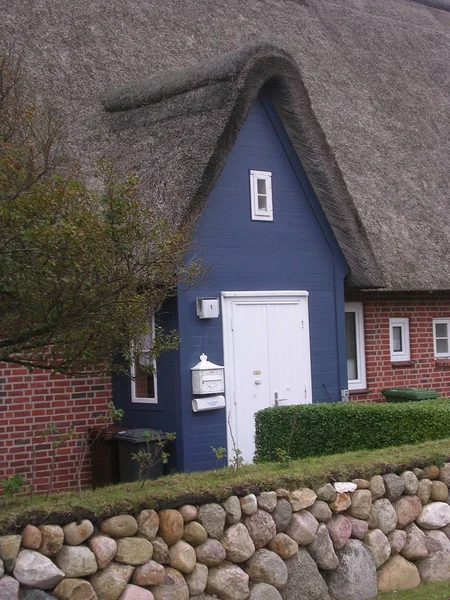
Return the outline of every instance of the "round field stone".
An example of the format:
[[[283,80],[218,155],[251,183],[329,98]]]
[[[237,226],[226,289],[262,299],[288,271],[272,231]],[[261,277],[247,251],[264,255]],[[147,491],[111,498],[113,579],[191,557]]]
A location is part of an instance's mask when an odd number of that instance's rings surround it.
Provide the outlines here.
[[[306,510],[302,510],[293,514],[290,524],[286,531],[286,534],[296,541],[301,547],[312,543],[316,537],[319,524],[312,514]]]
[[[403,479],[394,473],[388,473],[383,476],[384,483],[385,487],[385,494],[386,498],[392,502],[394,502],[400,498],[403,493],[404,489],[404,483]]]
[[[315,540],[307,548],[308,551],[313,558],[320,569],[325,570],[333,570],[338,567],[339,562],[336,554],[327,528],[325,524],[320,524],[317,533]]]
[[[387,537],[391,546],[391,555],[397,554],[401,552],[406,543],[407,535],[406,531],[402,530],[397,530],[397,529],[390,533]]]
[[[250,594],[249,585],[249,576],[240,567],[231,563],[225,562],[216,568],[209,569],[207,585],[206,591],[210,594],[213,594],[222,600],[247,600]]]
[[[184,531],[184,521],[182,515],[176,510],[170,509],[166,509],[159,512],[159,525],[158,536],[164,540],[169,547],[182,538]]]
[[[99,530],[113,538],[132,537],[138,532],[138,525],[136,519],[130,515],[118,515],[105,520],[100,523]]]
[[[141,565],[152,559],[153,551],[153,547],[151,542],[144,538],[130,537],[117,539],[117,551],[115,557],[115,561],[121,563],[136,566]]]
[[[268,546],[270,550],[278,554],[284,560],[289,558],[293,556],[298,550],[298,545],[291,537],[284,533],[280,532],[275,535],[269,543]]]
[[[241,519],[242,515],[242,511],[240,502],[238,496],[231,496],[225,500],[222,505],[226,513],[226,524],[230,525],[238,523]]]
[[[276,525],[277,532],[284,532],[287,528],[291,520],[293,512],[292,507],[288,500],[284,499],[279,499],[277,505],[271,515]]]
[[[164,579],[162,583],[152,587],[152,592],[154,596],[155,600],[189,600],[189,590],[184,577],[178,570],[166,566]]]
[[[88,545],[92,552],[94,553],[97,563],[99,569],[104,569],[111,563],[117,551],[117,542],[113,539],[104,535],[97,535],[92,537],[88,541]]]
[[[388,560],[379,570],[377,574],[378,582],[378,588],[379,592],[393,592],[399,590],[404,590],[416,588],[420,583],[420,576],[417,567],[412,563],[408,561],[400,555],[395,555]]]
[[[359,519],[367,519],[370,513],[371,508],[372,504],[372,495],[369,489],[358,489],[351,494],[351,505],[348,510],[348,513],[352,516]]]
[[[256,496],[252,493],[240,498],[240,503],[242,512],[246,515],[254,515],[258,507]]]
[[[434,465],[431,465],[424,467],[423,471],[424,473],[424,477],[429,479],[432,480],[438,479],[440,475],[440,470],[438,466]]]
[[[436,480],[432,482],[430,500],[434,502],[446,502],[448,495],[448,489],[446,484],[441,481]]]
[[[320,500],[316,500],[314,504],[307,509],[319,522],[327,523],[332,517],[332,512],[329,506],[326,502]]]
[[[194,548],[183,540],[180,540],[173,545],[169,549],[170,566],[184,574],[188,574],[192,572],[196,564],[196,554]]]
[[[401,474],[401,477],[404,483],[404,489],[403,493],[406,495],[415,495],[418,489],[419,481],[416,475],[411,471],[406,471]]]
[[[158,585],[163,582],[165,575],[164,567],[158,563],[152,560],[151,560],[143,565],[136,567],[132,576],[132,583],[139,586],[147,586]]]
[[[305,509],[313,505],[317,498],[316,493],[312,490],[308,488],[302,488],[292,491],[289,495],[289,500],[292,506],[294,512],[300,511]]]
[[[131,577],[134,570],[134,566],[112,563],[104,569],[98,571],[89,579],[92,587],[99,598],[104,600],[117,599],[123,591]]]
[[[418,491],[417,489],[417,495],[421,501],[422,505],[426,504],[430,501],[432,485],[434,483],[430,479],[424,478],[419,481]]]
[[[218,565],[222,563],[226,558],[226,550],[218,540],[208,539],[208,540],[196,547],[195,549],[197,561],[209,567],[213,567]]]
[[[370,480],[369,484],[369,488],[372,494],[373,501],[382,498],[385,494],[385,484],[382,475],[374,475]]]
[[[226,517],[226,511],[218,504],[212,503],[210,504],[206,504],[201,506],[198,511],[198,520],[203,526],[207,532],[210,538],[219,540],[223,535]],[[255,502],[256,504],[256,497]]]
[[[352,526],[348,518],[342,515],[335,515],[326,525],[328,530],[335,549],[338,550],[342,549],[350,538],[352,531]]]
[[[178,509],[183,518],[184,522],[188,523],[195,520],[196,519],[198,515],[198,511],[196,507],[192,505],[183,505]]]
[[[169,550],[168,546],[164,540],[160,537],[157,537],[152,541],[153,551],[152,559],[160,564],[164,565],[169,563]]]
[[[28,524],[24,529],[22,533],[22,546],[27,549],[38,550],[42,541],[42,535],[38,528],[34,525]]]
[[[39,527],[42,537],[41,544],[39,548],[39,552],[45,556],[50,557],[55,556],[58,551],[62,548],[64,541],[64,533],[61,527],[56,525],[44,525]]]
[[[85,541],[92,535],[94,531],[94,527],[91,521],[85,519],[78,523],[77,522],[73,522],[63,527],[64,535],[64,543],[67,545],[77,545],[81,544]]]
[[[288,572],[285,562],[275,553],[266,549],[261,549],[256,551],[252,557],[247,561],[246,572],[249,576],[252,582],[257,583],[266,583],[278,589],[282,589],[287,584]]]
[[[276,533],[276,525],[271,515],[265,511],[258,509],[253,515],[244,517],[243,522],[248,531],[256,549],[266,546],[275,535]]]
[[[240,563],[249,559],[255,553],[255,545],[245,525],[241,523],[237,523],[237,524],[230,526],[225,532],[220,541],[226,551],[226,557],[228,561],[235,563]]]
[[[183,538],[189,545],[196,546],[206,541],[208,537],[207,533],[204,527],[200,523],[194,521],[187,523],[184,527]]]
[[[148,509],[140,512],[137,518],[138,527],[138,531],[140,535],[151,541],[156,537],[159,527],[159,517],[156,511],[152,509]]]
[[[416,520],[422,510],[422,504],[419,498],[414,495],[400,497],[399,501],[394,502],[393,505],[397,515],[397,529],[403,529],[408,524]]]
[[[207,583],[208,573],[208,567],[200,563],[197,563],[193,571],[189,574],[185,576],[185,579],[191,596],[195,596],[201,594],[205,591]]]
[[[346,492],[340,493],[338,492],[334,501],[329,504],[330,508],[333,513],[340,513],[348,509],[351,505],[351,498],[350,493]]]
[[[266,512],[272,513],[275,508],[277,504],[277,495],[275,491],[271,491],[267,492],[262,492],[257,498],[258,507],[263,510],[268,511]]]
[[[327,483],[322,486],[316,491],[317,499],[329,503],[334,501],[337,493],[335,489],[331,483]]]

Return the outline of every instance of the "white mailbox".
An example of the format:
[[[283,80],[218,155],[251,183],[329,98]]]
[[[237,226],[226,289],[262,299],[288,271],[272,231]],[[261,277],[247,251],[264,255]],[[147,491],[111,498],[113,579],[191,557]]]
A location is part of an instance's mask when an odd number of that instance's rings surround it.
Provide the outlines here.
[[[196,298],[196,309],[198,318],[203,319],[208,319],[215,318],[219,317],[220,312],[219,309],[219,298]]]
[[[219,394],[224,392],[224,367],[209,362],[206,355],[202,354],[200,357],[200,362],[191,369],[192,385],[192,390],[193,394],[203,395],[210,394]]]
[[[194,398],[192,401],[192,408],[193,412],[198,412],[212,410],[216,410],[225,407],[225,397],[222,395],[216,395],[200,398]]]

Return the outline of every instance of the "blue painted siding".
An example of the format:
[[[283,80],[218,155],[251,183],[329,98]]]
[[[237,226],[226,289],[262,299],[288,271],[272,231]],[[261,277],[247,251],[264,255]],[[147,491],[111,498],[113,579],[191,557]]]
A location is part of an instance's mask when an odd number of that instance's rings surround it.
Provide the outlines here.
[[[309,302],[313,394],[313,402],[340,400],[340,388],[347,386],[346,373],[343,283],[348,267],[304,172],[275,111],[267,97],[263,96],[254,103],[211,195],[197,228],[197,246],[202,250],[206,264],[212,267],[207,279],[178,298],[178,318],[181,343],[179,351],[181,411],[184,461],[178,466],[187,470],[214,468],[217,464],[210,446],[226,446],[226,418],[224,410],[194,414],[191,409],[190,368],[197,363],[201,353],[205,352],[213,363],[223,364],[222,319],[200,321],[196,316],[195,299],[202,296],[220,297],[222,291],[304,289],[310,291]],[[274,222],[251,221],[249,187],[249,169],[272,171]]]
[[[178,351],[171,351],[161,356],[157,362],[157,378],[158,404],[132,403],[131,398],[131,388],[130,379],[123,375],[117,375],[113,377],[113,400],[116,406],[124,410],[125,414],[121,424],[135,428],[151,428],[176,433],[176,441],[171,443],[169,461],[165,468],[166,473],[176,469],[183,464],[183,433],[180,397],[180,363]],[[170,299],[158,312],[156,317],[157,323],[168,331],[178,328],[178,318],[177,299]]]

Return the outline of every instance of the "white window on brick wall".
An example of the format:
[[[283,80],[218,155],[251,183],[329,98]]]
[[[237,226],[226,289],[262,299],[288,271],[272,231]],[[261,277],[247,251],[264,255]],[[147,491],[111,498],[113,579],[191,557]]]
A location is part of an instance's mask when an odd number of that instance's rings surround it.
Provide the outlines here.
[[[251,207],[251,216],[252,220],[273,221],[272,185],[272,173],[267,171],[250,170],[250,185]]]
[[[390,351],[391,361],[410,361],[410,347],[409,324],[409,318],[390,318],[389,322],[390,340]]]
[[[156,362],[150,358],[150,353],[154,338],[155,324],[154,315],[151,319],[151,331],[139,340],[142,351],[135,362],[134,360],[131,365],[131,397],[133,403],[140,403],[157,404]],[[148,367],[152,364],[154,371],[149,371]]]
[[[363,303],[353,302],[345,304],[346,337],[347,359],[348,384],[349,390],[361,390],[366,388],[366,374],[365,355],[364,332]]]
[[[450,318],[440,318],[438,319],[433,319],[433,329],[434,351],[434,356],[437,358],[450,358]]]

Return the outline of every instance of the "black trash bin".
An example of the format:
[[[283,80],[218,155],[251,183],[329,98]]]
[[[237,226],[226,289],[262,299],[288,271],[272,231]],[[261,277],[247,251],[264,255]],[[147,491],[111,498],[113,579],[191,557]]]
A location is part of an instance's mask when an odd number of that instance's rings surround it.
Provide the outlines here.
[[[109,425],[106,427],[94,427],[89,432],[91,447],[92,473],[92,484],[94,488],[119,483],[119,457],[118,440],[113,438],[117,433],[126,429],[125,427],[116,425]]]
[[[140,429],[131,429],[118,432],[115,436],[119,444],[119,460],[120,482],[130,482],[139,480],[139,462],[131,456],[141,450],[153,452],[157,451],[156,444],[162,441],[167,441],[167,434],[162,431],[153,429],[144,428]],[[159,459],[158,462],[146,470],[142,475],[142,479],[155,479],[163,475],[163,463]],[[148,439],[149,434],[152,439]]]

